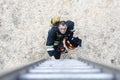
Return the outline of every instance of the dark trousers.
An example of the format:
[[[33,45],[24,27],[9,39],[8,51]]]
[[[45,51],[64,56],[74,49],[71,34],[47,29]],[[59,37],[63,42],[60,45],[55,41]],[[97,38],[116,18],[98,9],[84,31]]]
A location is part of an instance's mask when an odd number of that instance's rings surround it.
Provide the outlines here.
[[[57,51],[55,51],[54,55],[55,59],[60,59],[61,53]]]
[[[61,53],[62,52],[58,49],[60,49],[60,44],[56,46],[54,46],[55,51],[54,54],[55,59],[60,59]]]

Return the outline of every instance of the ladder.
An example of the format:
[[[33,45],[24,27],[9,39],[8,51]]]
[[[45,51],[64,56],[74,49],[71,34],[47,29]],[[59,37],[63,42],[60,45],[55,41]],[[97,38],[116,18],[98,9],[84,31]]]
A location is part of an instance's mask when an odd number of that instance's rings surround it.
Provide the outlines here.
[[[92,64],[91,62],[80,59],[79,60],[77,59],[62,59],[58,60],[45,60],[41,62],[38,62],[26,67],[25,69],[21,72],[20,69],[18,74],[16,70],[16,76],[15,74],[11,76],[9,76],[10,74],[2,77],[1,76],[0,80],[120,80],[120,78],[117,77],[120,76],[118,73],[120,72],[118,71],[117,73],[116,71],[111,69],[110,71],[109,69],[107,70],[106,68],[104,69],[103,70],[104,66],[100,67],[96,64]],[[7,76],[8,76],[10,77],[8,79]],[[11,77],[15,76],[14,77],[14,78]]]

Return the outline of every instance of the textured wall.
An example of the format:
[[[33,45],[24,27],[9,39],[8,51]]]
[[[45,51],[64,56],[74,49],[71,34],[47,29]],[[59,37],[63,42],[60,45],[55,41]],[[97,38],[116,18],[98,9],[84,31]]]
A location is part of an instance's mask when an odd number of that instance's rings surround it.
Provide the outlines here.
[[[62,20],[66,20],[70,19],[74,21],[75,23],[75,28],[76,30],[75,35],[80,37],[83,41],[83,47],[70,52],[71,54],[68,55],[68,57],[78,58],[78,56],[102,63],[115,66],[118,67],[120,66],[120,41],[120,9],[120,0],[0,0],[0,69],[1,71],[8,70],[11,68],[13,68],[24,65],[24,64],[33,62],[33,61],[48,57],[45,47],[45,42],[47,34],[48,29],[50,28],[49,26],[51,17],[58,15],[60,15],[62,19]]]

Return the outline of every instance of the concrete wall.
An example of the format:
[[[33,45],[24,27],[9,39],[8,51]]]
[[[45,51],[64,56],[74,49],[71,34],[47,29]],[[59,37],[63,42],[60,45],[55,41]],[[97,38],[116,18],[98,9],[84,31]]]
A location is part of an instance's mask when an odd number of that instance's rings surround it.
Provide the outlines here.
[[[82,48],[78,48],[75,50],[69,52],[72,53],[67,56],[69,57],[76,58],[80,57],[90,59],[90,60],[109,65],[114,66],[119,68],[120,64],[120,33],[120,0],[0,0],[0,70],[3,71],[9,70],[26,64],[44,58],[48,58],[45,47],[45,43],[47,35],[47,32],[49,28],[50,20],[53,16],[60,15],[62,20],[67,20],[69,19],[74,21],[75,23],[75,30],[76,28],[75,36],[76,36],[80,37],[83,41],[83,46]]]

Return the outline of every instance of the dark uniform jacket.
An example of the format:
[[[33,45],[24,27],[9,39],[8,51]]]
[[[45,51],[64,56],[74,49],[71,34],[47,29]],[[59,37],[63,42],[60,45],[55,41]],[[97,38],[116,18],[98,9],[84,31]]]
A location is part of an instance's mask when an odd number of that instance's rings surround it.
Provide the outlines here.
[[[49,55],[52,56],[54,55],[55,51],[58,51],[58,48],[59,46],[62,42],[65,37],[69,38],[70,40],[73,36],[73,32],[72,34],[68,28],[65,34],[61,34],[59,30],[57,25],[55,26],[54,26],[49,30],[46,44],[47,50]]]

